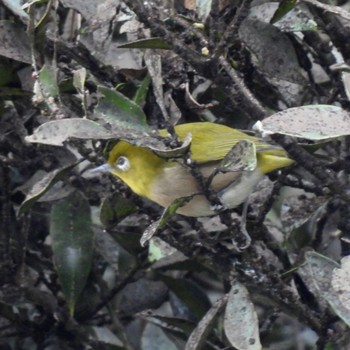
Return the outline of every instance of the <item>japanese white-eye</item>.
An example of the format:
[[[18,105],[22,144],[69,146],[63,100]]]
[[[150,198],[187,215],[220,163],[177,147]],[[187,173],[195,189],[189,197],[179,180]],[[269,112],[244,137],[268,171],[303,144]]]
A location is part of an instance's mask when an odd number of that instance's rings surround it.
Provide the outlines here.
[[[251,171],[243,170],[217,174],[213,178],[210,185],[211,191],[215,192],[225,208],[234,208],[245,201],[264,174],[290,165],[294,162],[289,158],[284,150],[238,130],[222,125],[206,122],[198,122],[175,126],[175,131],[182,142],[189,133],[192,137],[190,148],[190,157],[196,163],[204,179],[208,178],[219,165],[221,161],[237,142],[247,140],[255,144],[257,164],[256,168]],[[167,160],[158,156],[148,148],[139,147],[120,140],[110,151],[108,161],[110,171],[128,185],[134,192],[151,200],[164,207],[169,206],[175,199],[196,194],[187,204],[177,210],[177,213],[187,216],[198,217],[216,214],[216,210],[201,190],[197,180],[192,174],[189,168],[181,161]],[[167,135],[167,130],[160,130],[159,133],[162,137]]]

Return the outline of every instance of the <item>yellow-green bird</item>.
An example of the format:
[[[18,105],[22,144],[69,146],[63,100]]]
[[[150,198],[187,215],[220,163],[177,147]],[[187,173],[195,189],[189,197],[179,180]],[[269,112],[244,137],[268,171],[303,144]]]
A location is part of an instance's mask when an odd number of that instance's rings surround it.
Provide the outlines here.
[[[254,171],[243,170],[224,173],[219,173],[213,177],[211,184],[211,190],[215,192],[225,208],[234,208],[245,201],[264,174],[289,166],[293,163],[284,150],[238,130],[222,125],[206,122],[198,122],[175,126],[175,131],[182,142],[189,133],[193,136],[190,148],[191,159],[196,162],[204,178],[208,178],[219,165],[221,161],[237,142],[246,140],[254,143],[256,148],[257,165]],[[181,162],[167,160],[158,156],[149,149],[133,145],[124,141],[119,141],[110,152],[108,159],[109,171],[123,181],[137,194],[153,201],[164,207],[169,206],[175,199],[196,194],[189,203],[178,209],[177,213],[190,217],[210,216],[217,213],[216,209],[201,192],[198,182],[193,176],[189,168]],[[166,136],[167,130],[159,130],[160,136]]]

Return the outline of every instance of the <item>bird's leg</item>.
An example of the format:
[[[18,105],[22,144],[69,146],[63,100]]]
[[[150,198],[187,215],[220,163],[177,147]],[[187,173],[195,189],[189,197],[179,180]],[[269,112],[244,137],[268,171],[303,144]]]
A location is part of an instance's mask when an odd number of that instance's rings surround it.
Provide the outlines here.
[[[243,207],[240,224],[240,232],[241,234],[244,238],[245,242],[243,245],[237,245],[237,243],[234,238],[232,241],[232,242],[235,246],[236,244],[237,249],[240,249],[241,251],[246,249],[250,246],[251,242],[251,238],[248,232],[247,233],[246,224],[247,216],[249,201],[249,196],[248,199],[246,199],[243,205]]]

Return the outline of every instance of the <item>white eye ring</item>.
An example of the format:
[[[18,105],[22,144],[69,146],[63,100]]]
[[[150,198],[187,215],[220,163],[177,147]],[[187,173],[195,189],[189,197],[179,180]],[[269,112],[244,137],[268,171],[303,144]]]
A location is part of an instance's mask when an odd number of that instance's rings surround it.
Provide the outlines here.
[[[130,163],[128,158],[124,156],[120,156],[117,160],[115,164],[118,169],[124,172],[128,171],[130,168]]]

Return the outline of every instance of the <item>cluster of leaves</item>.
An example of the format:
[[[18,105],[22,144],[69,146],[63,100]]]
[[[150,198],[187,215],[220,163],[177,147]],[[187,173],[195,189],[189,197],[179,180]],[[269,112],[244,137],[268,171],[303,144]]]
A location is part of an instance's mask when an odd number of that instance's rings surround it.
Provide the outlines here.
[[[0,249],[2,260],[0,267],[0,347],[8,349],[223,349],[232,346],[238,349],[293,349],[300,343],[306,348],[347,349],[350,343],[349,265],[350,193],[348,189],[350,116],[347,111],[350,97],[350,67],[344,63],[350,59],[348,12],[341,7],[326,5],[315,0],[271,2],[209,0],[205,1],[74,1],[64,0],[32,1],[19,6],[18,1],[3,0],[0,9],[0,189],[1,196]],[[102,154],[118,138],[151,149],[159,155],[170,158],[187,152],[191,139],[182,145],[164,144],[151,130],[166,127],[171,132],[175,123],[202,120],[222,123],[239,128],[248,128],[253,121],[262,120],[255,128],[284,146],[296,162],[296,167],[263,182],[251,199],[247,228],[253,242],[242,252],[231,242],[241,235],[237,212],[192,221],[174,214],[183,201],[179,200],[162,213],[158,207],[134,195],[118,181],[107,176],[95,178],[86,170],[104,161]],[[304,140],[303,148],[292,137]]]

